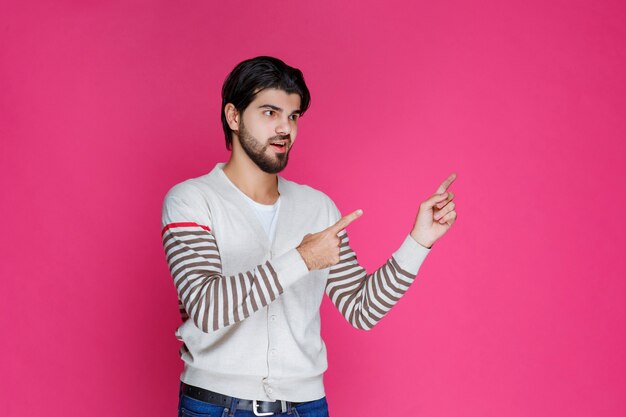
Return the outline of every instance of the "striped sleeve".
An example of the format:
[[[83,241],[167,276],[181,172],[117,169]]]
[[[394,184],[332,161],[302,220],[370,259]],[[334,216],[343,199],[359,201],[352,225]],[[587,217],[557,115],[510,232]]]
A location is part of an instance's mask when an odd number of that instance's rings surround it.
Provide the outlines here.
[[[369,275],[358,262],[356,255],[349,245],[349,239],[345,230],[338,234],[341,240],[340,247],[340,261],[330,269],[326,287],[326,293],[347,321],[356,328],[364,330],[369,330],[380,321],[397,302],[408,289],[414,280],[420,267],[430,250],[416,242],[409,234],[398,250],[392,254],[385,264]]]
[[[204,332],[214,331],[241,321],[272,302],[290,285],[309,271],[296,249],[290,251],[252,269],[227,276],[223,274],[218,244],[211,230],[211,225],[198,222],[201,217],[187,204],[178,198],[170,197],[165,199],[163,214],[162,242],[167,261],[178,295],[180,312],[183,320],[192,319],[194,324]],[[204,223],[209,223],[205,216]]]

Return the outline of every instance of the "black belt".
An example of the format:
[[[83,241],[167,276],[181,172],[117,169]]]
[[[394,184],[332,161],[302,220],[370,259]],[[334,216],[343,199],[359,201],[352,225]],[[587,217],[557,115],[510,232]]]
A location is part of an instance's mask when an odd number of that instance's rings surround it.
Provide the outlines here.
[[[181,386],[182,394],[197,400],[209,403],[226,408],[230,407],[232,399],[237,397],[232,397],[197,387],[185,384],[181,382]],[[256,416],[265,415],[269,415],[275,413],[279,413],[288,410],[283,410],[282,404],[283,402],[279,400],[275,401],[265,401],[241,399],[237,398],[238,402],[236,409],[253,411]],[[292,402],[284,401],[286,408],[288,403],[294,406],[304,403],[300,402]]]

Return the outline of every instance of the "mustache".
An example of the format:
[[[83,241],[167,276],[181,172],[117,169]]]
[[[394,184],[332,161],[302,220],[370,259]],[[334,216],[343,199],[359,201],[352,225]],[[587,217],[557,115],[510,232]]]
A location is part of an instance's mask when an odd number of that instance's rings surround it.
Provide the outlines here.
[[[268,141],[277,140],[285,140],[285,139],[290,141],[291,142],[290,134],[286,134],[288,135],[280,135],[274,136],[269,138]]]

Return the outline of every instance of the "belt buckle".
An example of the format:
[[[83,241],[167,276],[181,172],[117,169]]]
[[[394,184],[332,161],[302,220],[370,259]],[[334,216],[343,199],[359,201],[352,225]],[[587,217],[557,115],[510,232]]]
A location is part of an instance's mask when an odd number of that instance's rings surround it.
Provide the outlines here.
[[[255,416],[267,416],[274,415],[274,413],[273,412],[263,413],[259,413],[256,408],[260,405],[257,402],[257,400],[253,400],[253,411]]]

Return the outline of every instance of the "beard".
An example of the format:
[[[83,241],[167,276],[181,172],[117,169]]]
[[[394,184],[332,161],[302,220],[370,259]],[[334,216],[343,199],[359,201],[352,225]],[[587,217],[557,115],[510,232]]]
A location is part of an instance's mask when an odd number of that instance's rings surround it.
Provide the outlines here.
[[[239,141],[243,149],[250,159],[263,171],[270,174],[275,174],[283,170],[286,166],[288,162],[288,157],[291,147],[290,135],[279,135],[269,138],[264,145],[258,140],[247,132],[242,120],[240,124],[239,133]],[[286,139],[290,140],[286,145],[288,148],[285,153],[278,153],[272,152],[273,155],[267,155],[266,152],[270,144],[270,140]]]

